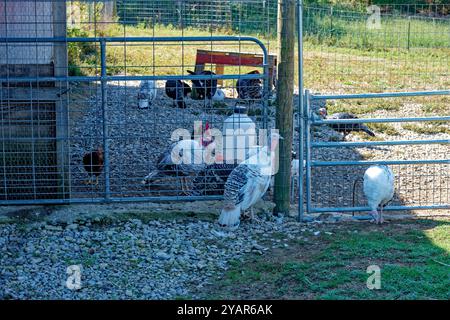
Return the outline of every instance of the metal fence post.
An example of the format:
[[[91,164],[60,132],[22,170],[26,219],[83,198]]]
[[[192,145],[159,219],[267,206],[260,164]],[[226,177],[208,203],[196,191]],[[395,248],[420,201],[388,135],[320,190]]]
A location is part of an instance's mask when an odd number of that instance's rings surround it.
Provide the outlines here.
[[[101,100],[102,108],[103,130],[103,138],[104,160],[105,189],[105,199],[107,202],[110,198],[110,173],[109,150],[109,145],[107,119],[107,113],[106,80],[107,75],[106,70],[106,40],[101,38],[100,42],[101,56]]]
[[[298,219],[300,222],[303,221],[304,215],[303,196],[304,190],[303,186],[304,180],[304,173],[303,169],[304,157],[304,129],[305,125],[304,98],[303,86],[304,88],[303,79],[303,1],[299,0],[298,3],[297,13],[298,33],[298,86],[299,90],[298,95],[298,111],[299,115],[298,119],[299,137],[299,165],[298,188]]]
[[[411,28],[411,18],[409,15],[408,20],[408,28],[407,43],[407,49],[409,52],[410,48],[410,44]]]
[[[330,36],[333,36],[333,15],[334,9],[332,5],[330,8]]]
[[[310,115],[311,95],[309,90],[305,90],[305,104],[306,102],[305,109],[305,123],[304,127],[305,133],[305,159],[306,163],[305,167],[306,173],[306,213],[309,213],[311,210],[311,119]]]

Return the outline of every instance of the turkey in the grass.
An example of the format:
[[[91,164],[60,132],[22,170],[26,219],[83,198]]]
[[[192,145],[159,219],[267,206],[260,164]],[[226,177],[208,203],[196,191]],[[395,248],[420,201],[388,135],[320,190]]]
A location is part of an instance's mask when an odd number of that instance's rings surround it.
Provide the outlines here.
[[[98,178],[102,172],[104,167],[104,152],[102,147],[98,147],[95,151],[87,153],[84,155],[82,160],[84,169],[89,175],[89,180],[84,183],[87,184],[94,184],[92,179],[95,175],[96,182],[95,180],[95,185],[98,185]]]
[[[171,143],[171,145],[158,157],[156,165],[156,169],[150,172],[141,182],[145,185],[150,184],[164,177],[171,176],[179,177],[181,181],[182,192],[188,192],[186,177],[191,176],[196,176],[198,172],[204,169],[207,164],[210,151],[213,147],[214,139],[212,136],[205,134],[209,129],[209,123],[206,122],[204,131],[201,127],[195,129],[200,130],[201,131],[191,135],[193,135],[192,139],[185,139]]]
[[[275,157],[279,139],[282,139],[278,133],[272,133],[270,137],[270,148],[266,146],[262,148],[253,156],[239,164],[231,173],[226,182],[223,201],[224,205],[218,221],[220,226],[234,229],[239,226],[241,212],[250,209],[252,218],[254,217],[253,212],[253,206],[257,201],[261,199],[267,190],[270,184],[271,177],[274,173]]]
[[[344,139],[349,133],[353,131],[357,131],[364,132],[370,136],[374,137],[375,135],[365,124],[361,123],[354,123],[351,122],[347,123],[342,123],[328,124],[333,130],[344,133]],[[343,112],[337,113],[330,115],[328,115],[326,108],[320,108],[319,113],[320,117],[327,120],[343,120],[360,119],[355,115],[347,112]]]
[[[186,83],[180,80],[167,80],[165,86],[165,90],[166,94],[169,98],[173,99],[173,103],[177,105],[180,108],[186,108],[186,105],[184,99],[187,95],[191,93],[191,87]]]
[[[363,190],[371,210],[370,213],[376,223],[380,224],[384,222],[382,215],[384,206],[394,197],[394,175],[392,170],[387,165],[372,165],[366,171],[363,180]]]
[[[236,83],[236,89],[238,94],[238,98],[247,101],[250,105],[250,103],[261,99],[263,92],[262,83],[261,79],[239,79]],[[259,70],[255,70],[248,73],[249,74],[260,74]]]

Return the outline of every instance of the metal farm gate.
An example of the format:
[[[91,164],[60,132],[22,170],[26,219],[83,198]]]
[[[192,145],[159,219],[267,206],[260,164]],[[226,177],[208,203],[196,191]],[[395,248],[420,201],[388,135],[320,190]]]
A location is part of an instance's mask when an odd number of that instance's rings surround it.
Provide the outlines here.
[[[220,131],[236,105],[244,105],[257,129],[273,127],[276,107],[273,103],[276,68],[277,0],[142,1],[138,0],[72,1],[28,0],[16,2],[0,2],[0,100],[1,114],[0,205],[53,204],[220,199],[222,194],[205,188],[217,182],[200,183],[204,188],[187,193],[178,173],[148,185],[144,184],[145,177],[155,169],[159,156],[170,147],[172,134],[177,129],[193,130],[195,121]],[[306,219],[306,213],[337,212],[364,212],[367,207],[361,191],[361,176],[369,165],[381,162],[392,167],[396,176],[396,196],[386,210],[433,209],[450,210],[450,100],[449,27],[448,6],[382,6],[368,15],[365,8],[334,8],[303,4],[297,1],[298,49],[295,146],[303,170],[299,170],[297,187],[299,219]],[[195,90],[184,100],[187,108],[180,108],[164,93],[167,80],[183,80],[192,86],[195,80],[216,81],[224,97],[205,99]],[[89,177],[83,168],[83,156],[99,148],[103,148],[104,166],[97,183],[85,183]],[[262,94],[256,98],[238,96],[236,80],[261,80]],[[332,127],[363,123],[376,133],[373,138],[360,134],[342,135]],[[138,98],[146,81],[151,81],[157,89],[147,108],[141,108]],[[318,110],[325,108],[329,114],[345,111],[357,114],[360,119],[344,120],[321,119]],[[383,29],[369,28],[369,22],[376,25],[379,17]],[[204,69],[215,72],[200,74]]]
[[[371,15],[357,14],[346,9],[302,6],[301,0],[298,4],[299,64],[299,92],[305,92],[298,99],[298,134],[300,162],[305,169],[299,171],[299,220],[308,220],[307,213],[344,212],[351,213],[357,219],[372,219],[356,213],[370,211],[362,191],[362,178],[369,165],[382,164],[390,166],[395,176],[395,193],[393,199],[384,210],[392,211],[437,209],[448,214],[450,210],[450,121],[449,86],[450,66],[447,58],[450,53],[448,14],[448,5],[426,7],[419,5],[388,5],[380,7],[372,6],[367,8]],[[311,42],[323,41],[315,57],[320,61],[320,72],[304,62],[315,58],[304,47],[305,37]],[[358,119],[330,119],[319,115],[324,109],[330,114],[330,110],[337,112],[352,112],[358,115]],[[365,133],[357,134],[348,142],[347,135],[355,125],[364,125],[374,133],[373,138]],[[374,58],[357,55],[359,49],[375,51]],[[349,56],[340,46],[351,47],[356,57]],[[436,57],[433,64],[432,52],[439,52],[443,54]],[[383,93],[367,93],[370,81],[372,91]],[[345,29],[344,24],[354,27],[349,31]],[[405,74],[398,71],[402,66],[406,69]],[[328,78],[325,86],[319,81]],[[390,92],[395,86],[403,89]],[[328,63],[322,63],[321,59],[329,59]],[[317,90],[328,93],[313,93]],[[379,27],[371,27],[375,22]],[[331,46],[327,41],[335,41]]]
[[[166,176],[146,184],[145,177],[154,170],[159,157],[171,147],[173,133],[179,130],[192,134],[195,125],[221,130],[225,119],[233,114],[235,106],[246,106],[248,115],[258,129],[272,127],[268,117],[271,90],[275,73],[276,57],[269,53],[272,6],[251,1],[144,1],[71,1],[29,0],[18,3],[0,2],[1,97],[1,116],[0,205],[54,204],[211,199],[221,199],[221,190],[209,190],[209,182],[199,182],[195,190],[183,190],[183,175],[175,169]],[[165,94],[165,85],[168,80],[186,82],[192,89],[191,98],[183,98],[186,107],[180,108]],[[84,167],[83,158],[96,150],[103,148],[103,167],[99,176],[90,178]],[[201,98],[192,85],[196,79],[210,83],[216,82],[223,96]],[[237,94],[236,80],[261,83],[261,94],[251,99]],[[139,96],[145,83],[152,83],[157,91],[146,109],[140,107]],[[260,38],[245,35],[252,30],[258,30]],[[244,26],[243,21],[250,17],[253,23]],[[215,73],[201,73],[205,69]]]

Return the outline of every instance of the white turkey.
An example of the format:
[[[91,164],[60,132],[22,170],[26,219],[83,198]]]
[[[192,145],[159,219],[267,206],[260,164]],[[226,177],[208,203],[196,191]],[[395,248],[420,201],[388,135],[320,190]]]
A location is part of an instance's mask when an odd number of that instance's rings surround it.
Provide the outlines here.
[[[377,224],[383,223],[383,216],[382,218],[383,207],[393,198],[394,192],[394,175],[391,169],[385,165],[373,165],[366,170],[363,180],[363,190],[368,202],[368,206],[371,208],[370,214],[374,219]]]
[[[217,160],[214,164],[207,165],[202,171],[201,170],[193,181],[193,187],[191,195],[195,196],[210,195],[223,195],[224,193],[226,181],[232,172],[239,164],[239,159],[234,159],[233,163],[227,163],[222,154],[216,154],[215,159]],[[242,162],[260,152],[262,146],[250,146]]]
[[[234,229],[239,226],[241,212],[250,208],[251,212],[251,216],[253,219],[253,205],[262,198],[270,185],[271,177],[274,173],[274,167],[277,147],[279,139],[283,139],[276,133],[272,133],[270,137],[270,149],[266,146],[262,148],[254,155],[242,162],[232,171],[225,184],[224,199],[224,205],[218,221],[220,226]]]
[[[147,107],[151,106],[153,100],[156,98],[157,94],[157,86],[155,81],[151,80],[142,80],[140,84],[138,95],[138,104],[140,109],[149,108]]]

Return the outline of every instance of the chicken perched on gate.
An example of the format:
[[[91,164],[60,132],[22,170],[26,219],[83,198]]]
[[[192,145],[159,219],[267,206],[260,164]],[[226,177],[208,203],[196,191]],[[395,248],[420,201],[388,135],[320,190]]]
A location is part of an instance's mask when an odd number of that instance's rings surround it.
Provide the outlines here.
[[[92,179],[95,175],[96,179],[95,185],[98,185],[98,179],[103,170],[104,166],[104,152],[102,147],[98,147],[95,151],[88,153],[84,155],[82,160],[84,169],[89,175],[89,180],[84,183],[88,185],[93,183]]]
[[[224,205],[218,221],[220,226],[236,229],[239,225],[241,212],[250,208],[251,212],[251,217],[254,218],[253,210],[252,206],[263,197],[270,184],[271,177],[274,173],[274,166],[278,141],[283,138],[277,133],[272,133],[270,137],[270,149],[266,146],[258,150],[256,154],[241,163],[232,171],[225,184],[224,199]]]
[[[191,93],[191,87],[186,83],[180,80],[167,80],[165,86],[165,90],[166,94],[169,98],[173,99],[173,103],[177,105],[180,108],[186,108],[186,104],[184,100],[184,98],[188,96],[187,95]]]
[[[392,170],[387,165],[373,165],[367,169],[364,175],[363,186],[364,193],[368,201],[368,205],[371,209],[370,213],[377,224],[380,224],[384,222],[382,215],[384,206],[393,198],[394,192],[394,175]]]
[[[238,95],[238,99],[246,100],[249,104],[262,98],[263,91],[261,79],[239,79],[236,83],[236,88]],[[255,70],[248,73],[249,74],[260,74],[259,70]]]
[[[185,179],[189,176],[195,176],[207,166],[207,156],[213,146],[210,145],[214,143],[214,138],[208,135],[202,135],[209,130],[209,123],[206,121],[204,132],[200,126],[201,135],[199,140],[190,139],[186,139],[174,142],[159,157],[156,165],[156,169],[151,172],[140,182],[145,185],[153,183],[153,182],[166,176],[171,176],[180,177],[182,190],[183,192],[188,193],[187,180]]]
[[[344,139],[350,132],[355,131],[360,131],[364,132],[373,137],[376,135],[365,125],[361,123],[346,123],[344,124],[328,124],[333,130],[344,133]],[[330,120],[333,119],[337,120],[346,119],[360,119],[356,115],[346,112],[336,113],[328,116],[326,108],[319,108],[319,114],[321,118]]]

